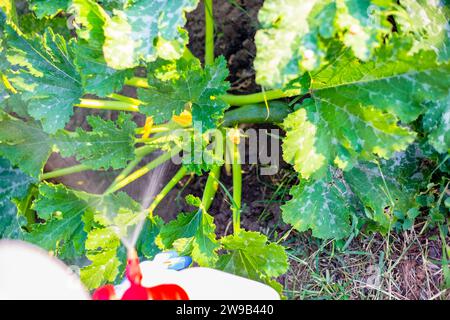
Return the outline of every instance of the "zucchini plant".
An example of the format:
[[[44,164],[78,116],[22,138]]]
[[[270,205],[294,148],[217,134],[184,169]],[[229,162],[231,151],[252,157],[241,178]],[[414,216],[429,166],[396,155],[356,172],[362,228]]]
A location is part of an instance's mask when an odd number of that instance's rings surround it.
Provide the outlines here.
[[[261,233],[243,229],[240,223],[242,180],[239,146],[244,140],[236,129],[240,123],[274,123],[286,132],[282,140],[283,157],[298,173],[298,182],[290,191],[291,198],[282,207],[282,219],[298,231],[311,230],[314,237],[339,240],[354,236],[363,226],[383,234],[416,217],[422,204],[415,199],[428,185],[430,176],[440,172],[443,194],[448,194],[448,154],[450,143],[450,42],[449,9],[447,1],[405,0],[266,0],[259,14],[259,29],[255,37],[257,53],[254,63],[257,83],[263,88],[262,92],[239,95],[229,94],[228,70],[225,58],[214,56],[213,0],[205,0],[205,53],[204,64],[187,49],[186,14],[197,7],[199,0],[90,0],[26,1],[27,9],[17,10],[15,0],[0,0],[0,237],[26,240],[45,248],[64,260],[73,262],[84,256],[90,263],[82,262],[81,279],[90,290],[121,278],[125,264],[125,247],[121,241],[136,225],[144,224],[134,244],[140,256],[151,258],[161,250],[173,249],[192,258],[195,264],[220,269],[270,284],[281,291],[276,279],[287,271],[288,263],[285,248]],[[192,161],[192,156],[183,157],[180,169],[146,208],[120,190],[180,154],[190,150],[193,144],[200,145],[200,161]],[[185,200],[197,210],[181,213],[167,224],[157,215],[159,203],[181,179],[189,174],[208,175],[202,198],[188,196]],[[231,195],[233,233],[218,239],[210,207],[220,183],[220,171],[227,158],[232,159],[233,191]],[[87,170],[120,170],[112,184],[102,194],[91,194],[60,184],[51,183],[52,179]],[[116,120],[107,120],[99,116],[87,116],[88,129],[67,129],[76,108],[118,111]],[[57,152],[63,157],[75,157],[80,164],[47,172],[43,169],[51,154]],[[145,126],[139,127],[132,119],[133,112],[147,116]],[[137,98],[119,94],[125,86],[137,87]],[[436,212],[446,219],[444,200]],[[207,148],[213,141],[222,152]],[[145,162],[149,154],[154,154],[153,160]]]

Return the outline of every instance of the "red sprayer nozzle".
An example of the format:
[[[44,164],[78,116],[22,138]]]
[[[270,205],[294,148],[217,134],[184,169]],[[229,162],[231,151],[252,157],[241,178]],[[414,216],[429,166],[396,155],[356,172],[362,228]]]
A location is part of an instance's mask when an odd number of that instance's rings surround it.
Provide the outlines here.
[[[141,284],[142,278],[142,274],[139,263],[139,258],[136,251],[133,249],[129,249],[127,259],[126,276],[130,283],[130,287],[126,290],[120,299],[123,300],[188,300],[189,298],[186,292],[180,287],[174,284],[164,284],[149,288],[143,287]],[[108,300],[117,299],[114,287],[111,285],[106,285],[96,290],[93,296],[93,300]]]
[[[131,250],[128,250],[127,260],[126,275],[127,279],[133,284],[136,285],[140,285],[142,280],[142,275],[139,264],[139,258],[136,251],[133,249],[129,249]]]

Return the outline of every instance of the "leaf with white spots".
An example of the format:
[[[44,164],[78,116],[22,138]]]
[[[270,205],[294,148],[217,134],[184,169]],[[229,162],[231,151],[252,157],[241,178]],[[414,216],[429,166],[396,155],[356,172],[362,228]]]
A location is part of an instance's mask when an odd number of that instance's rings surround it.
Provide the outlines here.
[[[35,180],[18,169],[13,168],[8,160],[0,157],[0,238],[17,238],[21,237],[22,231],[21,232],[22,218],[18,215],[16,205],[10,200],[24,198],[27,194],[29,187]]]
[[[92,0],[73,0],[69,11],[74,13],[76,23],[82,27],[76,30],[79,37],[74,49],[75,63],[80,71],[82,81],[85,92],[98,95],[102,97],[114,92],[122,89],[125,79],[133,76],[132,70],[116,70],[107,66],[102,49],[105,41],[105,37],[103,29],[107,22],[110,18],[100,5]]]
[[[299,1],[295,0],[266,0],[258,16],[261,26],[255,37],[257,49],[257,55],[255,60],[256,78],[257,83],[263,86],[282,88],[290,81],[297,78],[305,71],[317,70],[327,62],[327,51],[332,39],[338,38],[360,59],[366,61],[372,56],[373,50],[382,44],[382,36],[390,32],[385,11],[394,3],[389,1],[349,0],[328,1],[322,0]]]
[[[441,0],[401,0],[400,4],[405,10],[399,10],[398,14],[394,14],[400,32],[407,36],[413,35],[414,43],[411,52],[413,53],[423,49],[427,50],[431,49],[437,54],[439,62],[448,62],[450,59],[450,7]]]
[[[383,166],[368,162],[361,162],[354,166],[351,170],[344,172],[344,178],[365,209],[366,215],[380,226],[382,230],[386,232],[395,220],[394,212],[398,211],[406,214],[409,209],[415,207],[415,197],[417,190],[409,190],[398,181],[399,177],[395,175],[390,175],[388,170],[384,170]]]
[[[108,121],[96,116],[89,116],[87,119],[88,124],[92,127],[92,131],[85,131],[79,127],[75,132],[59,132],[57,135],[57,145],[61,153],[64,157],[75,156],[81,162],[94,169],[98,169],[102,168],[107,169],[111,168],[116,169],[125,167],[127,163],[135,158],[134,150],[136,125],[129,114],[120,113],[118,117],[117,121]]]
[[[89,289],[93,289],[97,288],[103,284],[107,282],[113,282],[116,278],[119,272],[119,268],[121,264],[117,256],[118,248],[105,248],[104,250],[96,252],[90,252],[86,255],[88,259],[93,262],[89,265],[82,268],[80,272],[80,276],[81,280],[85,286]]]
[[[123,10],[114,10],[114,15],[111,19],[107,20],[104,30],[106,39],[103,49],[106,60],[109,66],[118,69],[125,69],[137,66],[142,62],[150,62],[154,61],[159,57],[170,60],[181,58],[188,40],[187,33],[183,28],[186,22],[185,14],[194,10],[197,6],[199,0],[137,0]]]
[[[390,160],[380,159],[375,162],[361,161],[345,172],[329,167],[325,178],[318,180],[302,181],[291,189],[292,199],[282,206],[283,220],[292,225],[297,231],[305,231],[311,228],[313,236],[325,239],[336,238],[343,238],[349,235],[350,229],[350,220],[351,215],[362,216],[378,225],[381,231],[385,232],[396,222],[396,213],[400,212],[405,215],[410,208],[418,207],[414,198],[422,188],[426,188],[428,179],[433,167],[428,165],[425,157],[417,145],[413,144],[405,152],[396,152]]]
[[[246,231],[242,230],[235,234],[227,236],[220,240],[226,253],[221,255],[217,264],[217,268],[221,270],[254,280],[266,283],[270,285],[272,280],[288,271],[288,262],[286,253],[283,247],[273,242],[269,242],[266,236],[258,232]]]
[[[335,63],[312,75],[311,98],[299,105],[297,110],[285,119],[284,124],[287,133],[283,143],[283,155],[285,160],[293,165],[304,179],[316,174],[323,174],[328,164],[334,164],[343,169],[350,167],[357,160],[372,160],[377,157],[388,158],[398,151],[405,150],[408,145],[414,141],[415,135],[410,129],[399,124],[399,120],[408,123],[418,118],[425,110],[422,102],[448,95],[450,65],[437,65],[434,52],[422,52],[413,56],[408,55],[408,42],[399,50],[398,45],[386,46],[378,52],[376,60],[366,63],[362,63],[346,55],[341,56]]]
[[[120,193],[94,197],[90,196],[89,203],[94,221],[101,225],[89,231],[86,242],[86,256],[91,262],[91,264],[81,269],[81,278],[84,284],[90,289],[94,289],[105,283],[114,281],[119,273],[119,268],[121,264],[119,257],[119,250],[121,247],[120,237],[127,237],[130,227],[135,226],[142,219],[146,217],[141,215],[143,208],[126,194],[122,192]]]
[[[63,38],[48,29],[43,36],[37,35],[32,37],[20,36],[12,27],[7,27],[7,33],[8,59],[17,71],[7,74],[8,78],[13,85],[21,94],[22,99],[28,103],[28,112],[34,118],[41,121],[45,132],[54,133],[65,126],[73,113],[73,105],[77,103],[83,94],[80,76],[73,63],[72,45],[67,45]]]
[[[160,232],[161,228],[164,224],[164,222],[160,216],[156,216],[146,218],[142,231],[139,236],[136,246],[137,250],[147,259],[153,259],[155,255],[161,251],[158,247],[155,242],[156,238]]]
[[[44,184],[39,185],[39,197],[33,202],[33,207],[41,219],[47,219],[44,223],[34,224],[32,232],[25,235],[25,240],[33,243],[47,250],[57,250],[64,246],[72,246],[74,241],[82,241],[77,245],[84,247],[85,224],[90,222],[84,218],[89,207],[88,203],[80,198],[76,193],[61,185]]]
[[[349,235],[350,231],[350,220],[352,211],[349,200],[351,196],[348,189],[343,182],[336,178],[336,171],[328,170],[325,178],[318,180],[303,181],[298,185],[291,188],[290,193],[292,199],[282,206],[283,220],[287,223],[291,224],[296,230],[303,231],[312,230],[312,235],[319,238],[326,239],[334,238],[341,239]]]
[[[123,10],[124,8],[134,1],[135,0],[102,0],[100,1],[103,8],[107,10],[112,11],[115,9]]]
[[[38,179],[51,153],[54,142],[52,137],[43,132],[39,124],[33,121],[27,122],[11,118],[7,118],[3,120],[0,117],[0,155],[10,160],[13,165],[17,166],[24,172]]]
[[[5,201],[0,200],[0,239],[21,239],[23,232],[21,227],[26,224],[26,219],[22,216],[18,215],[17,209],[16,205],[12,202],[8,200],[3,200]]]
[[[427,108],[422,120],[424,130],[428,133],[428,140],[433,147],[440,153],[446,153],[450,152],[450,91],[448,96],[438,100],[426,102],[425,105]]]

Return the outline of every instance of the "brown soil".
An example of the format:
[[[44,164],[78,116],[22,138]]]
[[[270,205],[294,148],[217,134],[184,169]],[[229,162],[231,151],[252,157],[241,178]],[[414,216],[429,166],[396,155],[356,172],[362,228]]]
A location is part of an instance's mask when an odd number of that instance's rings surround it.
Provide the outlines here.
[[[254,79],[255,73],[253,67],[253,60],[256,54],[256,49],[253,39],[258,26],[257,17],[258,12],[264,0],[221,0],[214,2],[214,8],[215,30],[216,37],[215,42],[215,56],[224,55],[228,62],[230,73],[229,81],[230,81],[232,88],[231,92],[237,92],[250,93],[258,91],[258,87],[255,83]],[[188,20],[187,27],[190,34],[190,42],[189,47],[194,54],[198,57],[204,57],[204,12],[203,1],[198,8],[187,16]]]

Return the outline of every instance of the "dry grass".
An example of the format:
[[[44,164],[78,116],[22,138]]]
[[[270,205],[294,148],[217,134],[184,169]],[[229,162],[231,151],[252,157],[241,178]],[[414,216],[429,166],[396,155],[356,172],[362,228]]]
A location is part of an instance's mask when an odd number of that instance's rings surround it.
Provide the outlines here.
[[[369,300],[390,299],[394,300],[441,299],[450,299],[450,290],[444,288],[444,278],[441,260],[442,256],[442,243],[437,229],[420,233],[423,223],[415,226],[412,230],[397,234],[393,233],[386,237],[378,235],[360,235],[343,251],[338,251],[337,246],[333,242],[323,243],[315,242],[307,235],[296,235],[291,238],[290,249],[290,261],[291,267],[284,279],[287,297],[291,299],[360,299]],[[450,243],[448,237],[445,242]]]

